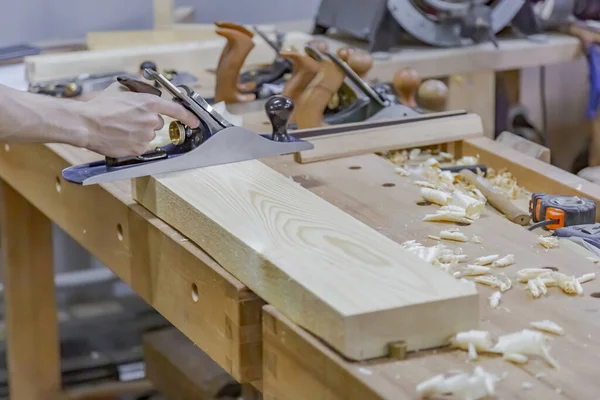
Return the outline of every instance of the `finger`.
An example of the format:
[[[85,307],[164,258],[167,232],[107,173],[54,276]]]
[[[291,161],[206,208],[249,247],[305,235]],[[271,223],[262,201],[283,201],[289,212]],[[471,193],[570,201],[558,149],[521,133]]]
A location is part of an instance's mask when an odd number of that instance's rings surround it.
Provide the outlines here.
[[[175,119],[192,128],[197,128],[200,124],[199,118],[192,113],[181,105],[173,101],[169,101],[165,99],[160,98],[156,98],[158,110],[155,110],[162,114],[163,114]]]
[[[163,117],[157,114],[157,120],[156,125],[154,129],[156,131],[161,130],[164,126],[165,123]]]

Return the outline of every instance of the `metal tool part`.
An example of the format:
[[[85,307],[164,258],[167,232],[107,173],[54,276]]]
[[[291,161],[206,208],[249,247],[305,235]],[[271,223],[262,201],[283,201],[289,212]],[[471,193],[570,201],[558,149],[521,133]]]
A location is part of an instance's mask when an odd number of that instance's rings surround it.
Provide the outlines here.
[[[95,75],[91,74],[82,74],[76,77],[72,78],[56,80],[44,82],[30,83],[28,89],[29,92],[47,95],[55,97],[66,98],[76,97],[82,94],[102,90],[106,88],[116,81],[118,76],[134,78],[136,76],[122,71],[112,73]]]
[[[568,196],[552,195],[544,193],[533,193],[529,205],[529,211],[534,224],[528,229],[531,230],[542,227],[547,230],[553,230],[565,227],[594,223],[596,216],[596,206],[594,201],[587,198],[576,196]]]
[[[442,47],[450,47],[468,45],[480,40],[488,40],[509,24],[525,4],[525,0],[373,0],[366,2],[362,0],[322,0],[315,21],[314,34],[325,34],[330,27],[369,42],[368,51],[387,51],[398,44],[399,39],[406,33],[427,44]],[[489,10],[487,38],[477,35],[469,37],[468,30],[461,29],[461,25],[483,27],[476,18],[471,17],[472,13],[482,16],[484,8]]]
[[[196,93],[186,86],[176,87],[162,75],[153,70],[144,69],[145,79],[153,79],[173,95],[174,99],[196,115],[201,121],[199,128],[190,128],[178,122],[169,126],[172,144],[152,150],[138,157],[111,158],[107,156],[104,161],[99,161],[74,166],[64,169],[62,175],[68,182],[84,185],[88,185],[138,177],[231,163],[260,158],[309,150],[314,147],[311,143],[295,138],[280,129],[271,135],[260,135],[244,128],[233,126],[220,115]],[[274,100],[271,104],[274,113],[283,120],[289,110],[284,97],[278,106]]]
[[[292,100],[285,96],[272,96],[265,104],[265,110],[272,126],[272,133],[271,140],[281,142],[289,142],[291,139],[287,132],[287,127],[288,121],[293,112],[294,108]]]

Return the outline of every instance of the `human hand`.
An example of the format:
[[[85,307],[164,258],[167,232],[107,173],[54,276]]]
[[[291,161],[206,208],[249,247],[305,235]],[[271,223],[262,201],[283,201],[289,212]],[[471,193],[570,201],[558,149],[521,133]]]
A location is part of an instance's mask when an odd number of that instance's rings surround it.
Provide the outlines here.
[[[156,131],[161,129],[164,124],[163,118],[158,114],[163,114],[194,128],[199,126],[200,122],[197,117],[178,103],[154,95],[143,93],[136,93],[120,90],[120,84],[116,83],[89,101],[81,104],[80,115],[83,119],[86,141],[83,147],[109,157],[120,157],[141,155],[149,149],[149,144],[155,137]]]

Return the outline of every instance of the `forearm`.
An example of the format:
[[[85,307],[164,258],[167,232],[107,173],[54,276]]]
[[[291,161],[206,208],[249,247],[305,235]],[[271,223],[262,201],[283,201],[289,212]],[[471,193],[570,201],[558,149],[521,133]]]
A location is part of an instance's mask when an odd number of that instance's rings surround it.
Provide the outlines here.
[[[65,143],[81,147],[86,146],[88,133],[79,111],[84,103],[66,99],[58,99],[43,95],[19,91],[0,85],[0,142],[5,143]]]

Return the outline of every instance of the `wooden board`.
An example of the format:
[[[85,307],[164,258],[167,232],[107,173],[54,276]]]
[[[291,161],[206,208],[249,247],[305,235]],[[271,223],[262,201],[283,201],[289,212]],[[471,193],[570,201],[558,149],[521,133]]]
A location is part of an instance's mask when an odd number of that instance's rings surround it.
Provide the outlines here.
[[[463,109],[471,113],[477,114],[481,118],[483,125],[483,131],[487,137],[494,138],[495,120],[495,100],[496,96],[495,77],[495,72],[490,69],[474,73],[453,75],[449,77],[448,92],[448,97],[446,109],[450,110]]]
[[[176,24],[170,27],[161,29],[143,30],[112,31],[102,32],[89,32],[86,36],[87,45],[89,50],[101,50],[143,46],[150,46],[190,42],[197,42],[211,40],[219,40],[222,38],[215,33],[215,24]],[[270,25],[257,25],[265,33],[274,33],[274,26]],[[252,26],[249,25],[245,27],[252,30]]]
[[[136,179],[133,192],[134,199],[203,248],[213,258],[267,302],[278,308],[296,323],[315,334],[349,358],[363,359],[386,355],[388,343],[404,340],[410,349],[437,347],[455,330],[476,327],[478,323],[478,299],[473,288],[428,265],[396,243],[258,161],[248,161],[239,163]]]
[[[552,287],[547,296],[534,301],[516,280],[516,271],[521,269],[551,266],[564,273],[579,276],[585,273],[598,272],[597,266],[566,246],[546,251],[536,243],[537,232],[528,232],[487,208],[481,218],[471,225],[459,228],[470,238],[474,233],[483,239],[482,244],[443,242],[451,248],[461,247],[471,260],[482,255],[513,253],[517,263],[502,270],[513,282],[513,288],[503,294],[501,306],[507,308],[491,309],[486,298],[495,290],[479,285],[477,289],[482,299],[480,304],[481,322],[480,329],[489,330],[494,337],[528,328],[530,322],[549,319],[565,327],[567,334],[550,342],[551,352],[562,368],[555,370],[535,356],[522,368],[494,356],[484,356],[481,360],[469,363],[466,352],[444,349],[412,353],[403,361],[384,358],[362,362],[352,362],[344,359],[269,306],[263,316],[263,361],[264,365],[263,392],[265,399],[293,400],[302,398],[303,393],[312,392],[316,398],[341,399],[416,399],[415,385],[436,374],[458,369],[471,372],[477,364],[499,375],[508,373],[507,379],[498,384],[498,398],[545,399],[570,398],[595,399],[600,385],[591,369],[600,361],[600,339],[597,335],[600,323],[596,317],[600,300],[590,295],[600,292],[600,280],[584,283],[585,296],[568,296]],[[419,187],[412,183],[417,177],[402,177],[394,172],[395,166],[385,159],[371,154],[311,164],[294,164],[290,157],[268,159],[266,163],[282,173],[292,176],[306,188],[397,242],[414,239],[426,245],[438,243],[426,237],[447,228],[447,224],[421,221],[423,215],[432,211],[435,206],[419,206]],[[550,170],[537,175],[552,179],[561,179]],[[524,380],[533,383],[535,388],[528,390],[520,387]],[[481,152],[482,162],[490,165],[493,159]],[[548,191],[560,190],[558,183]],[[505,147],[491,141],[498,148]],[[520,154],[521,159],[531,159]]]
[[[548,148],[507,131],[503,131],[495,140],[505,146],[513,149],[519,152],[540,160],[549,164],[551,160],[551,154]]]
[[[213,40],[181,43],[174,43],[162,45],[132,47],[103,50],[94,50],[60,54],[30,56],[25,58],[27,80],[33,82],[72,77],[85,73],[93,73],[98,74],[119,71],[138,73],[140,64],[145,61],[154,61],[161,70],[167,68],[179,70],[195,74],[203,72],[205,69],[216,68],[222,49],[226,42],[223,38]],[[253,39],[256,45],[246,59],[246,65],[254,65],[272,62],[275,57],[274,51],[259,37],[255,35]],[[310,40],[312,36],[299,32],[290,32],[286,37],[286,46],[292,46],[303,48],[306,42]]]
[[[116,274],[150,305],[159,312],[238,381],[247,382],[259,379],[261,372],[260,309],[264,302],[185,237],[133,201],[129,181],[86,187],[70,184],[60,178],[62,170],[71,165],[102,159],[98,154],[64,145],[0,145],[0,176],[38,209]],[[50,300],[42,284],[35,294],[46,307]],[[51,333],[40,330],[35,337],[49,338]],[[32,307],[39,314],[43,312],[32,303]]]
[[[309,150],[296,154],[296,162],[307,163],[376,152],[380,152],[411,147],[425,146],[445,142],[451,142],[473,137],[483,136],[483,128],[481,118],[474,114],[463,115],[412,122],[407,122],[414,118],[399,119],[401,123],[383,127],[368,129],[363,129],[340,134],[320,136],[308,139],[314,144],[314,149]],[[452,113],[439,113],[440,116]],[[419,119],[424,117],[420,116],[413,119]],[[361,124],[346,124],[356,126]]]

